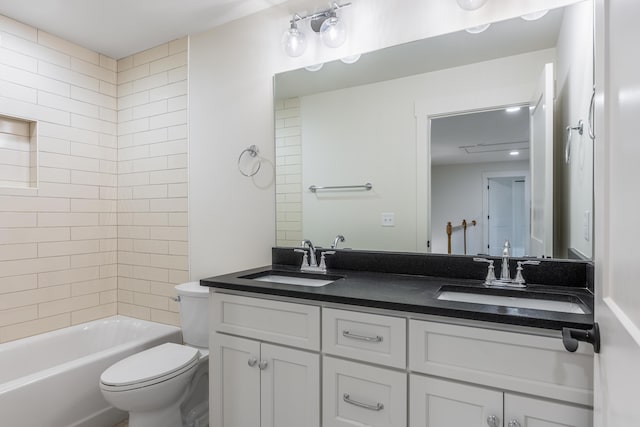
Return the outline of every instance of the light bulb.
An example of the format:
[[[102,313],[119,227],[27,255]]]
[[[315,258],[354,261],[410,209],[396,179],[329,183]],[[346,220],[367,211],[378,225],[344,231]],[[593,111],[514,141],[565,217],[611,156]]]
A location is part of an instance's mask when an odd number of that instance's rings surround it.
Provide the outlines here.
[[[306,39],[305,34],[298,29],[295,21],[291,21],[291,27],[284,33],[282,41],[283,47],[285,52],[291,57],[296,57],[300,56],[305,52],[306,48]]]
[[[320,37],[325,45],[332,48],[336,48],[340,46],[345,42],[347,35],[345,24],[336,16],[334,10],[329,17],[325,19],[320,28]]]
[[[543,10],[541,11],[532,13],[524,15],[521,16],[522,19],[528,21],[533,21],[541,18],[547,14],[549,10]]]
[[[467,28],[467,29],[464,30],[472,34],[477,34],[483,32],[489,28],[490,24],[483,24],[485,25],[481,25]]]
[[[318,71],[323,68],[324,63],[318,63],[320,64],[316,64],[305,67],[306,70],[311,72],[315,72]]]
[[[488,0],[457,0],[458,5],[463,9],[468,11],[472,11],[478,9],[484,5],[487,1]]]

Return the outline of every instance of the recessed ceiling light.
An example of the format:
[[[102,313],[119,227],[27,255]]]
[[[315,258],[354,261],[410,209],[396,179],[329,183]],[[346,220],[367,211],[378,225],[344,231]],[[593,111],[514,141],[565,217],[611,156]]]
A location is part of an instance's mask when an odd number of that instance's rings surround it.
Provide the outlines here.
[[[509,154],[512,156],[518,156],[520,154],[519,151],[511,151]]]
[[[519,106],[515,107],[510,107],[505,109],[506,112],[509,113],[513,113],[518,111],[522,108]]]

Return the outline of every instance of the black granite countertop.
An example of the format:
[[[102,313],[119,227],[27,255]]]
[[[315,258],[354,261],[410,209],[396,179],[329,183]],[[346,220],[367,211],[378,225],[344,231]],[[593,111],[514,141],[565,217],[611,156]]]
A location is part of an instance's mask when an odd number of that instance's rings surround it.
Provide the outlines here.
[[[442,316],[539,328],[560,330],[564,327],[587,329],[593,327],[593,294],[586,288],[528,284],[526,289],[487,289],[480,280],[465,279],[334,269],[328,271],[326,275],[340,277],[332,283],[321,287],[303,286],[253,280],[249,278],[270,271],[299,274],[299,269],[293,266],[276,264],[200,280],[201,285],[223,289],[260,294],[336,303],[414,313]],[[541,297],[574,302],[586,308],[587,314],[576,314],[544,310],[442,300],[436,299],[441,292],[446,290],[460,292],[476,292],[527,298]],[[317,278],[318,273],[304,273]]]

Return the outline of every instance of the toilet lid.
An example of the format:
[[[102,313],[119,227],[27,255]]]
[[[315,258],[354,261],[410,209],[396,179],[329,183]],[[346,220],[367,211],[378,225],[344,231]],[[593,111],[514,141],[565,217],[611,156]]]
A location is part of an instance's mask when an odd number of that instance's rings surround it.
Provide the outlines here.
[[[113,386],[124,386],[148,382],[171,374],[189,365],[196,363],[199,358],[199,351],[195,348],[173,343],[166,343],[146,350],[128,357],[114,364],[103,372],[100,379],[102,384]]]

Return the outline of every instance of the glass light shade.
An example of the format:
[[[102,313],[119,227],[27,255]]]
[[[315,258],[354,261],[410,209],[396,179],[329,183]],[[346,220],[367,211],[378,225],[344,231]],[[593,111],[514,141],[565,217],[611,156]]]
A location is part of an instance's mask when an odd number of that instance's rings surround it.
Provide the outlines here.
[[[467,28],[468,29],[464,29],[469,33],[474,34],[476,34],[480,33],[486,30],[490,27],[490,24],[483,24],[485,25],[481,25]]]
[[[457,0],[458,5],[463,9],[468,11],[472,11],[478,9],[484,5],[487,1],[488,0]]]
[[[344,57],[340,59],[343,63],[348,64],[352,64],[356,62],[360,59],[361,55],[362,54],[354,54],[356,55],[352,55]]]
[[[345,42],[347,36],[346,25],[336,16],[329,16],[322,24],[320,28],[320,37],[325,45],[332,48],[336,48],[340,46]]]
[[[543,10],[541,11],[532,13],[524,15],[521,16],[522,19],[528,21],[533,21],[541,18],[547,14],[549,10]]]
[[[323,68],[324,63],[318,63],[320,64],[316,64],[309,66],[305,67],[306,70],[311,72],[315,72],[318,71]]]
[[[291,57],[296,57],[300,56],[305,52],[306,48],[306,38],[304,33],[299,30],[298,29],[294,22],[289,29],[284,33],[282,41],[283,48],[287,55]]]

